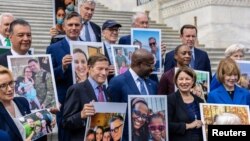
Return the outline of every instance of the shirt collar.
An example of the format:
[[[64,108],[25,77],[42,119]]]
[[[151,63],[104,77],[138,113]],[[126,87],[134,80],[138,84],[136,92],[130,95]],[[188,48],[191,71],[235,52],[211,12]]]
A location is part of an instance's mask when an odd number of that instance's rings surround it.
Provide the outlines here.
[[[95,89],[100,85],[93,79],[93,78],[89,76],[88,79],[90,83],[94,90]]]
[[[10,50],[13,56],[19,56],[22,55],[16,52],[16,51],[12,49],[12,46]],[[26,53],[26,54],[23,55],[29,55],[28,51],[29,52],[28,50]]]
[[[131,67],[129,70],[135,82],[137,81],[139,77]]]

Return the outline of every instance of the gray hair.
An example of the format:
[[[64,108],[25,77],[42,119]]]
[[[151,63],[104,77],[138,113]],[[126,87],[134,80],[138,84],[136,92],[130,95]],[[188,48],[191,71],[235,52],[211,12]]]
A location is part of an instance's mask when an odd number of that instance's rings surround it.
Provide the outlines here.
[[[141,16],[144,15],[148,17],[146,13],[144,12],[136,12],[132,17],[132,24],[134,24],[136,20],[137,19]]]
[[[240,51],[241,52],[242,52],[244,56],[245,54],[245,46],[241,44],[234,44],[230,45],[230,46],[226,48],[225,53],[225,57],[229,57],[233,54]]]
[[[79,0],[79,5],[81,5],[85,3],[88,3],[92,5],[96,5],[96,4],[95,0],[81,0],[80,2]]]
[[[3,17],[13,17],[14,18],[13,14],[11,13],[2,13],[0,16],[0,25],[1,25]]]
[[[238,125],[242,124],[242,122],[239,116],[233,113],[222,113],[220,114],[215,116],[214,123],[216,125]]]

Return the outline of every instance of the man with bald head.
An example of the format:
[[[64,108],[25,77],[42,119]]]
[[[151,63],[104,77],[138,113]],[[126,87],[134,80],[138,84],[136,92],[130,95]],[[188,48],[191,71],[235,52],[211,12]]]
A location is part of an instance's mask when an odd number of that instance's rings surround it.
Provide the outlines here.
[[[10,48],[11,44],[9,37],[9,29],[10,23],[14,20],[14,16],[10,13],[2,13],[0,16],[0,46],[9,46]]]
[[[154,58],[152,54],[153,53],[151,53],[145,49],[138,49],[132,54],[132,58],[131,67],[128,71],[113,78],[111,80],[108,87],[108,93],[111,98],[112,102],[128,102],[128,95],[136,95],[134,94],[143,95],[153,95],[157,93],[157,83],[147,77],[152,73],[152,72],[154,68]],[[125,121],[125,123],[123,135],[123,140],[126,141],[128,140],[128,126]],[[127,122],[127,117],[126,120]]]

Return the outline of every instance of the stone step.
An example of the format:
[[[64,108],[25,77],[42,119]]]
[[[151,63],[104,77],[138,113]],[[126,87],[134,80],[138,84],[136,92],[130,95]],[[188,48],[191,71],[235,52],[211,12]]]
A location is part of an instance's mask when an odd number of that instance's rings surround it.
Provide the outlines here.
[[[48,15],[46,16],[51,15],[52,17],[52,12],[51,11],[53,10],[48,11],[50,10],[44,11],[43,10],[39,11],[41,10],[37,11],[38,10],[34,11],[25,10],[21,11],[23,10],[9,9],[4,9],[6,10],[1,9],[2,12],[9,12],[14,14],[15,16],[15,13],[20,13],[20,12],[28,14],[30,13],[37,14],[36,16],[41,15]]]
[[[28,10],[30,7],[30,10],[36,10],[34,9],[39,10],[35,8],[40,8],[42,10],[51,9],[52,4],[51,2],[47,3],[46,3],[42,1],[40,2],[42,3],[26,3],[26,2],[24,3],[20,1],[20,2],[11,3],[9,2],[1,2],[1,3],[0,7],[3,8],[9,8],[7,7],[14,9],[24,10]]]

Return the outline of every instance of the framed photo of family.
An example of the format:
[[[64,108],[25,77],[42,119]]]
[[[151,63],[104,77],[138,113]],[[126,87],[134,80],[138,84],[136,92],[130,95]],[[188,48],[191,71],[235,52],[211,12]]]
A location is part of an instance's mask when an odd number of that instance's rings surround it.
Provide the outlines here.
[[[249,107],[248,105],[240,105],[220,104],[214,104],[204,103],[200,103],[201,117],[201,119],[204,125],[202,127],[203,136],[203,140],[206,141],[208,140],[208,125],[245,125],[250,124],[250,120]]]
[[[104,54],[104,52],[103,43],[99,42],[89,42],[75,41],[71,41],[70,44],[70,50],[71,54],[73,57],[72,64],[72,68],[73,82],[76,83],[82,82],[87,79],[88,68],[87,63],[89,57],[98,53]]]
[[[59,109],[59,105],[56,88],[55,81],[52,64],[51,57],[50,55],[24,55],[20,56],[7,56],[9,69],[12,71],[15,82],[15,92],[16,96],[22,96],[26,98],[30,104],[31,110],[35,110],[54,107]]]
[[[126,72],[130,67],[132,59],[132,55],[135,50],[139,49],[139,46],[137,45],[111,45],[111,49],[113,58],[113,62],[115,69],[115,75],[118,75]]]
[[[239,81],[239,85],[244,88],[248,89],[249,92],[250,90],[250,68],[249,70],[250,66],[250,61],[242,60],[237,60],[236,63],[237,63],[240,70],[241,74]]]
[[[54,118],[50,112],[48,110],[44,109],[45,110],[39,110],[35,112],[20,118],[19,119],[19,120],[23,126],[25,131],[25,137],[26,139],[29,138],[32,140],[35,140],[40,138],[48,134],[52,133],[53,130],[52,123],[54,119]]]
[[[154,29],[136,28],[131,28],[131,45],[139,45],[140,48],[144,48],[146,49],[153,54],[155,61],[155,68],[153,73],[158,74],[160,74],[162,69],[162,65],[161,48],[161,30],[159,29]]]
[[[156,95],[158,96],[146,95],[148,96],[142,95],[129,95],[128,98],[128,108],[129,130],[129,139],[130,141],[143,140],[147,141],[152,140],[168,141],[168,131],[167,106],[167,98],[166,96],[162,96]]]
[[[196,83],[195,87],[191,89],[192,93],[198,96],[204,100],[205,100],[205,96],[206,98],[208,94],[210,91],[210,79],[209,72],[205,71],[195,70],[194,71],[196,75]],[[179,71],[178,70],[177,66],[175,69],[175,72]],[[179,90],[178,89],[175,85],[175,91]]]
[[[101,102],[95,102],[93,103],[96,113],[95,115],[88,118],[86,128],[85,137],[84,141],[95,141],[108,140],[121,141],[122,139],[122,135],[124,127],[126,113],[127,103],[121,103]]]

